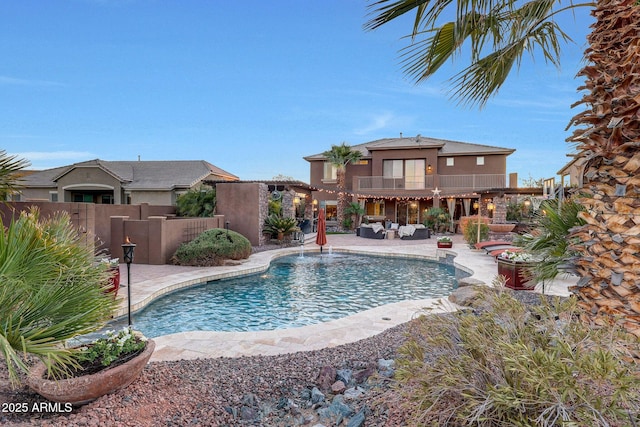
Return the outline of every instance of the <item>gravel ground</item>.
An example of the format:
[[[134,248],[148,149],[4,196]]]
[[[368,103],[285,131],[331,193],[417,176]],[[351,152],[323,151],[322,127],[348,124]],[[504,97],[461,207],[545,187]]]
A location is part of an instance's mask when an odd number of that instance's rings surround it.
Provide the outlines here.
[[[323,387],[320,372],[328,367],[350,371],[357,377],[359,372],[362,380],[356,390],[366,390],[365,394],[348,402],[354,413],[344,417],[345,423],[362,410],[365,420],[359,425],[355,419],[351,425],[379,426],[388,425],[402,425],[401,413],[394,413],[393,408],[398,406],[386,404],[396,398],[390,387],[392,380],[376,372],[379,359],[393,359],[398,346],[405,340],[410,323],[406,323],[359,342],[322,350],[275,356],[262,356],[151,363],[146,367],[141,377],[125,389],[98,399],[69,413],[63,412],[56,413],[32,411],[23,412],[9,411],[8,403],[27,404],[28,408],[45,400],[24,386],[13,390],[8,387],[6,367],[0,367],[0,398],[5,410],[0,415],[0,424],[23,426],[190,426],[236,426],[259,425],[264,426],[335,425],[336,417],[318,415],[318,409],[330,403],[333,396],[329,383]],[[314,387],[324,392],[327,404],[311,402],[311,392]]]

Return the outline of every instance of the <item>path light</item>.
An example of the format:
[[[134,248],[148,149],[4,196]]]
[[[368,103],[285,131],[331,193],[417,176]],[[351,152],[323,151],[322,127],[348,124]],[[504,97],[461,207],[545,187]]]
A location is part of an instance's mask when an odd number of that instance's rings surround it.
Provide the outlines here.
[[[230,223],[231,222],[227,221],[226,220],[225,225],[227,236],[229,235],[229,229]]]
[[[130,265],[133,261],[136,244],[131,243],[128,236],[127,236],[124,243],[121,245],[123,249],[123,257],[124,261],[127,265],[127,276],[128,314],[128,325],[131,326],[132,325],[131,314],[131,297],[130,274]]]

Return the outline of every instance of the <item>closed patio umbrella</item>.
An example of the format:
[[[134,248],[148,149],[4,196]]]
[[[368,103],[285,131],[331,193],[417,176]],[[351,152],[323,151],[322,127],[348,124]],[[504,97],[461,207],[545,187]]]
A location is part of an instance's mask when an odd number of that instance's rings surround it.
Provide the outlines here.
[[[327,245],[326,231],[326,227],[325,210],[319,208],[317,229],[316,244],[321,246],[320,247],[321,254],[323,249],[323,245]]]

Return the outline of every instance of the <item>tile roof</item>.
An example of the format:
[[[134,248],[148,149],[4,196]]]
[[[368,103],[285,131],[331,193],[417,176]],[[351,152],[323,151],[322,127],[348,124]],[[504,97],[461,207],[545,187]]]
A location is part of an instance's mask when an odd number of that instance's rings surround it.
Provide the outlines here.
[[[21,185],[28,187],[56,187],[56,180],[77,168],[97,167],[112,175],[122,183],[123,188],[134,190],[169,190],[175,188],[188,188],[205,179],[212,180],[237,180],[238,177],[203,160],[185,161],[107,161],[96,159],[67,166],[39,171],[25,178]]]
[[[447,140],[425,137],[419,135],[412,137],[390,138],[381,139],[356,145],[352,145],[350,149],[360,151],[364,158],[371,158],[371,151],[382,150],[406,149],[425,148],[438,148],[438,156],[465,155],[488,154],[509,154],[514,153],[515,149]],[[316,154],[304,157],[306,161],[321,160],[326,157],[321,153]]]

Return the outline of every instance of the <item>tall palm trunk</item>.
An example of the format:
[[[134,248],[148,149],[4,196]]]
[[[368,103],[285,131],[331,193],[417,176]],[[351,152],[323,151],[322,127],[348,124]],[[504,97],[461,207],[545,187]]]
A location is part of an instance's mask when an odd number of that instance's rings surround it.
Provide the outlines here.
[[[347,200],[348,196],[346,192],[346,167],[338,167],[336,171],[337,202],[337,212],[338,225],[339,229],[343,229],[344,214],[347,204]]]
[[[589,108],[572,119],[572,124],[580,127],[569,140],[577,143],[581,158],[585,158],[584,184],[579,200],[587,209],[581,216],[588,223],[573,232],[579,243],[574,247],[582,254],[576,262],[581,279],[573,289],[585,311],[584,317],[597,323],[621,316],[625,328],[640,337],[640,73],[640,7],[636,0],[602,0],[592,13],[597,20],[588,39],[590,45],[586,50],[587,66],[579,73],[587,79],[584,88],[588,93],[575,105],[584,104]]]

